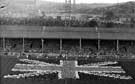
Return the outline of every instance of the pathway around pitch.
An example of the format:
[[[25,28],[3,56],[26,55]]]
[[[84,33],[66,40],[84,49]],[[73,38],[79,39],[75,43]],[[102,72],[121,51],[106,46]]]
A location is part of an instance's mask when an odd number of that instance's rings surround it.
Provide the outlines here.
[[[60,65],[55,64],[51,64],[39,61],[38,60],[35,64],[34,60],[26,60],[28,61],[32,63],[33,64],[16,64],[14,68],[13,67],[12,71],[36,71],[34,72],[38,71],[42,72],[47,71],[54,72],[58,72],[58,75],[59,79],[70,78],[79,78],[78,72],[108,72],[106,73],[111,72],[117,72],[115,73],[120,72],[124,72],[122,68],[121,67],[117,67],[107,66],[108,67],[104,66],[81,66],[83,65],[79,66],[77,62],[78,61],[74,61],[62,60],[60,61]]]

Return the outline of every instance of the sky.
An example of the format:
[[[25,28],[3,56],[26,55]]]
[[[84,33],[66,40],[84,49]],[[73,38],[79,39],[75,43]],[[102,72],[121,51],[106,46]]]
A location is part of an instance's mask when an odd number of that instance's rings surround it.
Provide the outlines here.
[[[135,0],[76,0],[76,3],[117,3],[120,2],[118,3],[122,2],[135,1]],[[64,2],[66,0],[40,0],[43,1],[47,1],[60,2]]]

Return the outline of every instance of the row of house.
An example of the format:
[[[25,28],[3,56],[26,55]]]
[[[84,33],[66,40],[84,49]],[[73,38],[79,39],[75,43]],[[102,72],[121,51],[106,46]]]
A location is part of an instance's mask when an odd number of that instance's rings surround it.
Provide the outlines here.
[[[70,14],[70,19],[73,20],[79,20],[83,21],[95,19],[98,19],[103,16],[99,15],[87,14],[82,14],[76,13],[78,14]],[[45,14],[43,18],[50,19],[48,18],[59,19],[63,20],[67,17],[68,20],[69,14],[63,13],[47,13],[49,14]]]
[[[88,14],[84,14],[74,13],[75,14],[70,14],[70,15],[71,20],[76,20],[85,21],[89,21],[94,19],[95,20],[100,21],[104,21],[105,20],[103,15]],[[114,22],[123,23],[128,22],[135,21],[135,15],[119,15],[111,20]],[[59,19],[64,20],[66,15],[67,17],[69,14],[63,13],[47,13],[49,14],[45,14],[43,18],[47,19],[51,18],[55,19]]]

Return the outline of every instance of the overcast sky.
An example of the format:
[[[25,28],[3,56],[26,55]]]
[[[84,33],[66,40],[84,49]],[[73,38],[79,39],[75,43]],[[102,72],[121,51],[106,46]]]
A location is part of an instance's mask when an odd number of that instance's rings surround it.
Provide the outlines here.
[[[76,0],[76,3],[113,3],[124,2],[131,1],[135,1],[135,0]],[[64,2],[66,0],[40,0],[43,1],[47,1],[60,2]]]

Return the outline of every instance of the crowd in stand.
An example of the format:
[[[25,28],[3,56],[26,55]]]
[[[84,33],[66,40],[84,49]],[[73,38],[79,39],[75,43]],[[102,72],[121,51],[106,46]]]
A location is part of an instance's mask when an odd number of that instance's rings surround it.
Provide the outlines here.
[[[67,54],[69,56],[74,56],[79,54],[79,48],[78,43],[75,39],[74,41],[72,40],[63,40],[63,49],[62,53],[65,54]]]
[[[60,47],[59,40],[44,40],[44,52],[47,53],[51,52],[54,53],[60,53],[60,52],[59,49],[60,51],[59,47],[60,49],[59,45]]]
[[[134,58],[135,56],[135,44],[130,42],[125,42],[127,43],[123,42],[122,45],[120,45],[119,53],[118,53],[119,55],[120,52],[121,56],[126,56],[124,57],[129,56],[130,56]]]
[[[29,53],[33,52],[36,53],[34,52],[40,53],[41,51],[41,40],[33,40],[27,39],[29,40],[25,40],[24,45],[24,49],[25,47],[24,51],[27,52],[31,52]]]
[[[5,44],[6,46],[5,47],[6,51],[19,52],[22,50],[22,40],[18,39],[20,40],[16,39],[12,40],[13,39],[7,39],[9,40],[5,40]]]
[[[104,27],[109,28],[113,27],[111,28],[116,27],[133,27],[135,26],[134,23],[129,23],[131,22],[125,23],[120,23],[112,21],[106,21],[93,19],[89,20],[79,20],[77,19],[65,20],[57,18],[45,18],[47,19],[39,17],[34,17],[36,18],[25,18],[21,19],[17,18],[0,18],[0,25],[28,25],[43,26],[63,26],[68,25],[68,26],[70,25],[72,27]]]
[[[120,42],[119,49],[119,51],[117,51],[116,46],[117,45],[113,43],[113,40],[112,43],[110,43],[106,41],[102,41],[101,44],[100,49],[98,49],[96,41],[91,41],[82,43],[82,48],[80,49],[79,45],[79,41],[77,44],[77,41],[74,41],[70,40],[72,41],[65,40],[63,43],[63,48],[61,52],[60,50],[60,46],[59,41],[55,40],[45,40],[44,44],[43,53],[45,53],[49,56],[59,56],[60,54],[65,55],[71,57],[89,57],[98,56],[98,58],[102,57],[103,56],[125,57],[135,57],[135,43],[133,42]],[[42,53],[42,45],[41,40],[32,40],[28,39],[30,40],[25,40],[25,47],[24,45],[25,50],[23,50],[27,53]],[[7,40],[6,41],[6,47],[5,47],[7,52],[21,52],[22,50],[22,46],[23,48],[21,40],[13,39],[15,40],[9,39]],[[2,45],[0,48],[2,49]]]

